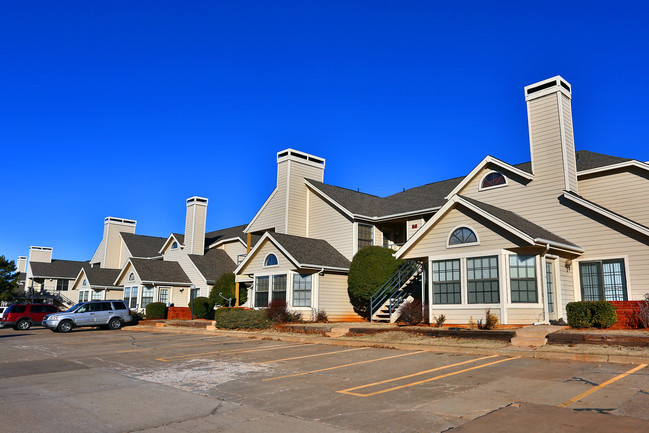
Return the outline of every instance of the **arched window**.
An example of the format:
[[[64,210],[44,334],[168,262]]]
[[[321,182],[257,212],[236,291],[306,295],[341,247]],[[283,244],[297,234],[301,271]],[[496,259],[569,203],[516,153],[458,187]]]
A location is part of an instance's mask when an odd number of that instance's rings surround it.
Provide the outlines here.
[[[474,232],[470,229],[466,227],[462,227],[455,230],[451,235],[449,241],[449,245],[457,245],[471,243],[477,243],[477,237]]]
[[[176,249],[178,248],[178,244],[177,242],[173,242],[171,247],[172,249]]]
[[[134,273],[130,273],[128,279],[129,282],[131,282],[135,280],[135,278]]]
[[[489,188],[502,185],[506,185],[506,180],[504,176],[498,172],[492,172],[485,176],[481,184],[481,189]]]
[[[277,256],[271,253],[267,255],[264,262],[264,266],[274,266],[278,265],[278,261]]]
[[[85,278],[82,283],[82,286],[87,286],[87,281]]]

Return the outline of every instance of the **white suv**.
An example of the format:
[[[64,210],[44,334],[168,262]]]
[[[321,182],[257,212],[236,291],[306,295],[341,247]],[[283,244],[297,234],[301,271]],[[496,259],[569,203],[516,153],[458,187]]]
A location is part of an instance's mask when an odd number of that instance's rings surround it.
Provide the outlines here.
[[[116,330],[120,329],[124,324],[133,320],[131,313],[123,301],[92,301],[79,303],[64,312],[51,314],[44,317],[41,324],[55,332],[66,333],[76,327],[97,327]]]

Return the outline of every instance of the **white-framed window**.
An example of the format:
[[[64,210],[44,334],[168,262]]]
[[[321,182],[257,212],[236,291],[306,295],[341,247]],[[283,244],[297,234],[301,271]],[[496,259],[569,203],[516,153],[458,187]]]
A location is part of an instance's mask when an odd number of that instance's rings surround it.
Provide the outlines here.
[[[85,302],[89,300],[89,291],[80,291],[79,294],[79,302]]]
[[[167,304],[168,302],[168,297],[169,289],[165,289],[167,288],[163,289],[159,289],[159,297],[158,295],[159,302],[161,302]]]
[[[467,295],[469,304],[492,304],[500,302],[500,298],[498,264],[498,256],[489,256],[483,257],[467,258],[466,262],[467,270]]]
[[[261,276],[255,278],[255,295],[254,306],[263,308],[268,306],[269,297],[270,281],[270,276]]]
[[[359,222],[358,227],[358,234],[357,238],[358,242],[358,250],[368,246],[372,246],[373,244],[374,238],[373,234],[374,228],[372,225],[360,224]]]
[[[432,268],[433,304],[461,304],[461,278],[460,259],[433,261]]]
[[[311,307],[312,287],[312,274],[293,274],[293,299],[292,303],[293,307]]]
[[[135,276],[133,272],[131,272],[128,277],[128,281],[130,282],[135,281]]]
[[[144,286],[142,292],[141,308],[145,308],[148,304],[153,302],[154,291],[154,287],[152,286]]]
[[[286,301],[287,276],[285,273],[280,275],[272,275],[271,299],[273,300],[280,299]]]
[[[82,286],[85,287],[87,286],[87,281],[85,278],[82,282]]]
[[[90,291],[91,295],[91,300],[101,300],[102,298],[102,291],[98,290],[92,290]]]
[[[483,177],[479,189],[481,190],[499,187],[507,186],[507,181],[505,177],[502,173],[494,171],[489,173]]]
[[[133,309],[137,309],[138,286],[134,286],[132,287],[125,287],[124,290],[124,298],[123,298],[128,307]]]
[[[447,245],[450,246],[455,246],[474,245],[478,244],[478,240],[477,236],[473,230],[468,227],[464,226],[454,229],[450,234]]]
[[[538,303],[538,297],[536,267],[536,257],[532,255],[509,255],[509,262],[510,283],[511,299],[511,303]]]
[[[265,258],[264,263],[264,267],[267,267],[278,266],[278,260],[276,255],[272,253],[269,253]]]
[[[69,287],[69,280],[62,279],[58,279],[57,282],[56,290],[59,291],[68,291]]]
[[[597,260],[579,261],[579,267],[580,285],[582,301],[596,301],[600,300],[615,301],[623,301],[628,300],[625,261],[622,257],[615,259]]]
[[[286,301],[287,281],[287,274],[277,274],[273,275],[255,276],[255,292],[254,307],[263,308],[267,307],[270,301],[277,299],[281,299]]]
[[[171,249],[176,249],[178,248],[178,244],[177,242],[173,242],[171,246]]]

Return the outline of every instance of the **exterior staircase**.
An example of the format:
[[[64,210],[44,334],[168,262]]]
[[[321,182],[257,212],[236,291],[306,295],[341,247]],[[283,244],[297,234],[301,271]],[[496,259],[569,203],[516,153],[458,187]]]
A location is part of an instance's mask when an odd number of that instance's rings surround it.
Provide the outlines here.
[[[394,323],[398,318],[400,314],[399,309],[405,302],[413,299],[413,294],[421,290],[421,282],[423,271],[423,266],[421,262],[409,260],[400,266],[391,277],[370,299],[370,322],[379,322]]]

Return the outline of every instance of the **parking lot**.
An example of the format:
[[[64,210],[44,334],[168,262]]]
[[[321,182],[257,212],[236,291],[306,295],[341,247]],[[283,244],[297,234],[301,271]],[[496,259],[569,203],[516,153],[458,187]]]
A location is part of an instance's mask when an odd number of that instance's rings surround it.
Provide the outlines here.
[[[351,347],[299,343],[255,338],[134,331],[128,328],[118,331],[79,329],[67,334],[56,334],[40,327],[23,332],[0,328],[0,404],[0,423],[5,431],[33,431],[51,426],[88,431],[220,431],[305,431],[444,431],[464,424],[465,429],[489,420],[480,417],[514,403],[529,403],[531,409],[552,408],[568,420],[575,411],[601,417],[619,429],[639,423],[649,430],[649,366],[552,361],[511,356],[454,354],[419,350],[405,351],[373,347]],[[545,417],[549,428],[556,429],[557,415]],[[526,425],[521,425],[521,431],[546,431]]]

